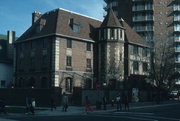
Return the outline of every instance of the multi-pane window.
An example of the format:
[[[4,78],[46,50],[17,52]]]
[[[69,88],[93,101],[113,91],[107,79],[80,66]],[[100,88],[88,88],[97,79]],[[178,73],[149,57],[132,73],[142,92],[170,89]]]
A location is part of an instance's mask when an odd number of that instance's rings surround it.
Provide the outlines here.
[[[66,61],[66,65],[68,66],[72,66],[72,57],[71,56],[67,56]]]
[[[43,48],[47,48],[48,43],[47,39],[43,39]]]
[[[134,55],[138,55],[139,51],[138,53],[138,46],[133,46],[133,53]]]
[[[72,40],[68,39],[67,40],[67,48],[72,48]]]
[[[133,64],[133,70],[135,71],[139,71],[139,65],[138,61],[134,61]]]
[[[36,48],[36,41],[31,41],[31,50],[35,50]]]
[[[110,29],[110,38],[113,39],[114,39],[114,29]]]
[[[87,59],[87,68],[91,68],[91,59]]]
[[[47,64],[47,56],[43,56],[43,64]]]
[[[147,52],[148,54],[147,49],[148,48],[143,48],[143,49],[142,53],[143,57],[147,57]]]
[[[87,43],[87,48],[86,49],[87,51],[91,51],[91,43]]]
[[[147,63],[143,63],[143,72],[147,72],[148,70],[148,64]]]
[[[78,33],[80,33],[80,25],[78,24],[73,24],[73,32]]]

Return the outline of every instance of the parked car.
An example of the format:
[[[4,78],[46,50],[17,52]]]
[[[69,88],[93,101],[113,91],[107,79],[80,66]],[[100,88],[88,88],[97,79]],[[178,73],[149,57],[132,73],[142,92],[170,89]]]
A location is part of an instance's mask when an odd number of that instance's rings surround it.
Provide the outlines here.
[[[174,100],[178,100],[179,95],[178,94],[178,90],[174,90],[170,92],[169,97],[170,99]]]

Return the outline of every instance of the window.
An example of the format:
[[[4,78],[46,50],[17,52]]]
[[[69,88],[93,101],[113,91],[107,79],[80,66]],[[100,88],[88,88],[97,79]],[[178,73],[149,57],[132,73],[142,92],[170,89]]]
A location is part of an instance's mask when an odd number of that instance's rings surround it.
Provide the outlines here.
[[[47,48],[48,43],[47,39],[43,39],[43,48]]]
[[[69,40],[68,38],[67,43],[67,48],[72,48],[72,40]]]
[[[87,68],[91,68],[91,59],[87,59]]]
[[[31,50],[35,50],[36,48],[36,41],[31,41]]]
[[[133,64],[133,70],[135,71],[139,71],[139,63],[136,61],[134,61]]]
[[[143,63],[143,72],[147,72],[148,70],[148,64],[147,63]]]
[[[87,51],[91,51],[91,43],[87,43]]]
[[[35,62],[35,58],[33,57],[31,57],[30,62],[31,66],[34,66]]]
[[[80,25],[76,24],[73,24],[73,31],[76,33],[80,33]]]
[[[72,57],[71,56],[67,56],[66,63],[67,66],[72,66]]]
[[[5,80],[1,80],[1,87],[5,87]]]
[[[143,53],[142,51],[143,57],[147,57],[147,53],[148,53],[146,48],[143,48]]]
[[[133,53],[134,55],[138,55],[138,48],[139,47],[135,46],[133,48]]]
[[[110,35],[111,39],[114,39],[114,29],[110,29]]]
[[[46,64],[47,64],[47,56],[43,56],[43,65]]]

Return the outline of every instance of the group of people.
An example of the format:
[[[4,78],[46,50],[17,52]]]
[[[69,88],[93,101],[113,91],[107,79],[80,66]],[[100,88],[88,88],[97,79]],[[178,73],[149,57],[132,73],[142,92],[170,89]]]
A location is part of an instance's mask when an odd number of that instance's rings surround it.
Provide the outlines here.
[[[120,95],[122,94],[118,94],[116,98],[117,110],[118,111],[122,111],[122,104],[124,104],[125,110],[129,111],[129,100],[127,95],[124,94]]]
[[[31,114],[29,113],[34,114],[35,114],[35,109],[36,103],[34,98],[26,97],[26,114]]]

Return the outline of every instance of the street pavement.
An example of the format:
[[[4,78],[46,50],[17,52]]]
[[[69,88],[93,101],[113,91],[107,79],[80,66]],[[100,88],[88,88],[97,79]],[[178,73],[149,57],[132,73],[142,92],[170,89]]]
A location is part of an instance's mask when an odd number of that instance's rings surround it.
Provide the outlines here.
[[[69,106],[69,108],[67,112],[62,112],[62,108],[58,107],[56,110],[52,111],[49,109],[40,111],[36,111],[35,115],[15,114],[9,114],[5,115],[1,114],[0,117],[0,121],[60,121],[58,120],[65,121],[70,121],[75,120],[80,121],[78,120],[93,121],[100,121],[98,120],[107,121],[156,121],[180,121],[180,102],[175,101],[175,102],[169,101],[158,105],[151,102],[141,103],[131,103],[130,110],[128,112],[124,110],[119,112],[116,111],[116,107],[112,107],[109,105],[107,106],[107,110],[96,110],[87,114],[85,112],[85,107],[81,107]]]

